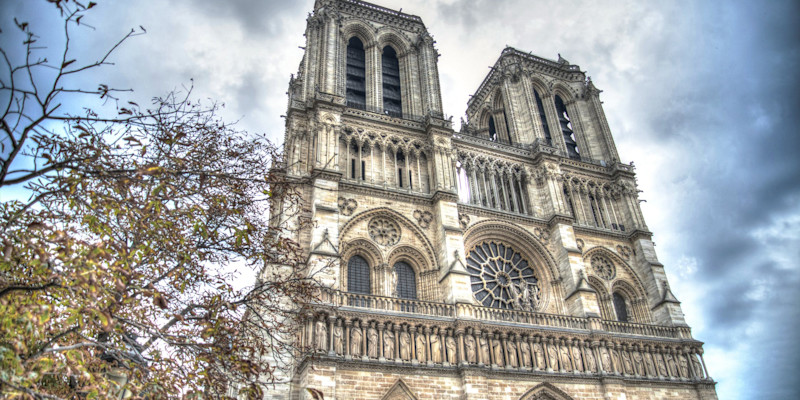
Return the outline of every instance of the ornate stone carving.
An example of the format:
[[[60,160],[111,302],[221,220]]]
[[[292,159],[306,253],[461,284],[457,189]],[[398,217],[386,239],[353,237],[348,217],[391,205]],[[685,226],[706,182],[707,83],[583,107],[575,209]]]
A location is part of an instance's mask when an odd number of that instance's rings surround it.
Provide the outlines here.
[[[612,367],[612,362],[608,351],[605,347],[600,350],[601,354],[601,358],[602,366],[603,369],[606,373],[613,372]]]
[[[581,239],[576,239],[576,245],[579,251],[583,252],[584,247],[585,245],[583,240]]]
[[[520,347],[520,366],[524,368],[531,366],[530,361],[530,346],[527,341],[523,340],[520,344],[519,349]]]
[[[431,355],[431,359],[434,363],[438,363],[442,362],[442,345],[438,333],[434,332],[430,337]]]
[[[703,370],[702,364],[701,363],[697,356],[698,355],[692,355],[691,358],[692,365],[694,373],[694,374],[697,378],[701,378],[701,379],[705,377]]]
[[[560,356],[561,368],[562,370],[566,370],[568,371],[572,370],[572,366],[571,359],[568,348],[564,346],[561,346],[560,350],[561,358]]]
[[[447,336],[446,340],[445,340],[447,352],[447,359],[448,363],[452,364],[456,364],[456,343],[455,339],[451,336]]]
[[[616,248],[618,253],[623,259],[628,260],[632,253],[631,247],[619,245]]]
[[[333,334],[334,338],[333,341],[334,347],[334,351],[338,354],[343,354],[343,329],[340,323],[337,323],[333,330]]]
[[[410,345],[411,345],[409,332],[404,331],[400,333],[400,358],[407,361],[411,359]]]
[[[548,242],[549,238],[549,233],[545,230],[544,230],[537,227],[533,229],[533,235],[541,242],[545,244]]]
[[[580,351],[578,347],[576,346],[572,346],[572,359],[574,364],[575,370],[582,372],[583,370],[583,359]]]
[[[638,351],[634,351],[633,354],[633,359],[634,367],[636,375],[643,376],[645,375],[643,359],[642,355]]]
[[[351,330],[351,349],[350,354],[354,356],[360,356],[361,352],[362,334],[361,329],[355,326]]]
[[[645,366],[646,374],[650,376],[656,376],[657,374],[654,363],[653,362],[653,356],[648,353],[646,353],[643,358],[644,358],[644,362]]]
[[[684,356],[679,354],[678,358],[679,362],[679,368],[680,376],[684,378],[688,378],[689,376],[688,362]]]
[[[496,243],[492,241],[479,244],[469,253],[467,263],[467,271],[472,275],[473,283],[473,294],[484,306],[509,309],[510,308],[528,311],[536,311],[541,301],[541,296],[538,284],[538,278],[529,264],[517,251],[501,243]],[[475,285],[480,282],[480,286]]]
[[[389,330],[385,330],[383,334],[383,356],[386,358],[394,358],[395,345],[394,340],[394,335]]]
[[[341,214],[347,216],[351,216],[354,212],[358,205],[357,201],[354,199],[349,199],[342,197],[338,197],[338,206]]]
[[[370,327],[368,331],[368,356],[371,358],[378,358],[378,332],[374,327]]]
[[[591,348],[585,347],[585,357],[586,367],[588,372],[596,373],[597,369],[596,360],[594,356],[593,351]]]
[[[323,351],[327,350],[327,329],[323,320],[318,320],[316,323],[316,348]]]
[[[535,342],[533,349],[534,349],[534,368],[539,369],[546,369],[546,364],[545,360],[544,353],[540,344]]]
[[[432,220],[433,216],[430,212],[426,211],[414,210],[413,215],[414,219],[416,219],[420,227],[424,229],[429,227]]]
[[[426,340],[424,335],[420,333],[416,337],[416,359],[420,362],[424,362],[426,353],[425,350],[426,344]]]
[[[629,355],[628,351],[622,351],[621,354],[622,359],[624,368],[624,373],[626,374],[633,375],[634,373],[633,367],[630,355]]]
[[[669,376],[663,357],[659,354],[658,353],[653,356],[655,357],[658,368],[658,372],[660,376]]]
[[[471,334],[465,337],[466,356],[467,362],[472,363],[477,363],[476,356],[476,345],[474,337]]]
[[[480,340],[480,344],[481,358],[482,362],[486,364],[490,364],[490,357],[489,346],[486,338],[481,336]]]
[[[368,223],[369,236],[379,244],[385,246],[391,246],[399,242],[401,235],[401,230],[398,224],[391,220],[383,217],[375,217]]]
[[[558,370],[558,353],[555,346],[556,345],[550,344],[547,346],[548,356],[548,369],[554,370]]]
[[[466,229],[468,226],[470,222],[470,218],[468,215],[464,214],[459,214],[458,216],[460,225],[462,229]]]
[[[518,366],[517,361],[517,347],[515,343],[511,340],[509,340],[507,345],[508,359],[508,364],[512,367],[516,367]]]
[[[492,341],[492,350],[494,358],[494,364],[499,366],[503,366],[504,364],[503,347],[501,341],[497,339]]]
[[[604,279],[609,280],[613,279],[616,273],[614,265],[611,261],[604,257],[599,255],[592,256],[591,263],[592,269],[596,275]]]

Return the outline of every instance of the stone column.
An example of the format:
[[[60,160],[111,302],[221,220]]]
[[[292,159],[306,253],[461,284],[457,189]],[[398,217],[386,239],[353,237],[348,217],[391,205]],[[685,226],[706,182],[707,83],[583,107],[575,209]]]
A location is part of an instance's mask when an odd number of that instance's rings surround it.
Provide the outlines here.
[[[458,328],[455,333],[457,337],[457,355],[456,360],[458,364],[468,364],[466,357],[464,346],[464,328]]]
[[[416,357],[416,327],[412,326],[409,326],[410,344],[410,356],[412,364],[418,364],[419,362]]]
[[[335,323],[337,318],[332,315],[328,315],[329,327],[328,331],[329,335],[329,344],[328,349],[329,347],[328,356],[336,356],[334,341]]]

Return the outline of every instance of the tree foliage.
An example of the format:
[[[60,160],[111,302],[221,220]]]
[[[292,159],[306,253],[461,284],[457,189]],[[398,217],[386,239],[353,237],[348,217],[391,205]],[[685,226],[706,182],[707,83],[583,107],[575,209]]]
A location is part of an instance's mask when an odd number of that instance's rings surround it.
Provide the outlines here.
[[[95,78],[119,45],[142,31],[132,30],[98,60],[73,59],[69,33],[80,28],[94,3],[48,0],[63,19],[63,51],[55,62],[39,57],[38,37],[28,23],[16,20],[17,29],[24,34],[24,59],[15,60],[12,49],[0,49],[4,68],[0,78],[2,157],[0,161],[0,190],[23,185],[31,197],[26,201],[4,200],[0,205],[0,398],[100,398],[126,396],[149,398],[208,396],[224,397],[232,386],[256,398],[276,367],[263,356],[287,352],[299,305],[311,301],[315,284],[307,277],[300,249],[275,222],[297,207],[298,197],[275,167],[279,161],[276,147],[263,138],[239,132],[216,117],[217,106],[191,101],[191,88],[156,99],[147,107],[118,99],[120,92],[101,83],[94,89],[70,85],[78,75]],[[62,112],[62,104],[91,104],[97,99],[110,100],[116,107],[112,116],[87,108],[79,115]],[[260,270],[258,282],[244,289],[233,286],[233,269]]]

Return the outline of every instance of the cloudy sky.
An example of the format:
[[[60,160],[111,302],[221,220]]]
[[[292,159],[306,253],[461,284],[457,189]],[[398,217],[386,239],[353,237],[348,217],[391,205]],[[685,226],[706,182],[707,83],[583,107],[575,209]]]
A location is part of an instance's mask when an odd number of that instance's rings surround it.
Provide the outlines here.
[[[721,399],[773,399],[800,398],[800,381],[794,376],[800,366],[800,310],[800,99],[800,3],[785,1],[665,1],[383,0],[379,4],[421,16],[437,41],[445,113],[462,117],[468,100],[506,44],[554,60],[558,53],[587,72],[604,93],[600,95],[622,159],[636,162],[643,207],[658,252],[696,338],[705,342],[706,358]],[[135,89],[134,97],[141,101],[194,82],[196,96],[226,103],[225,116],[244,129],[282,139],[288,79],[301,60],[305,19],[314,1],[216,0],[139,1],[133,2],[104,2],[82,21],[97,28],[76,37],[84,46],[81,55],[94,57],[132,28],[145,27],[147,34],[127,42],[112,59],[117,65],[93,77],[92,85],[100,82]],[[3,48],[13,37],[12,15],[27,21],[44,37],[53,29],[52,10],[44,1],[18,1],[0,4]]]

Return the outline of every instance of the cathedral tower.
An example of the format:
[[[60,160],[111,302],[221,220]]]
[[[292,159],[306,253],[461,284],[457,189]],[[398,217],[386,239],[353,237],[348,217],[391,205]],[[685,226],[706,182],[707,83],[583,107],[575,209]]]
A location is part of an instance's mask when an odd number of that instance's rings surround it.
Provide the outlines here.
[[[303,246],[315,277],[328,288],[313,307],[297,341],[312,350],[296,360],[289,391],[274,394],[280,398],[304,398],[306,387],[322,391],[327,399],[716,399],[714,383],[708,376],[702,356],[702,343],[694,339],[668,283],[640,210],[633,166],[621,163],[595,87],[576,64],[541,58],[507,47],[468,103],[467,119],[456,133],[442,111],[435,43],[419,17],[356,0],[317,0],[307,23],[305,53],[296,76],[290,81],[283,173],[296,183],[304,201],[288,224],[304,219],[315,222],[293,237]]]

